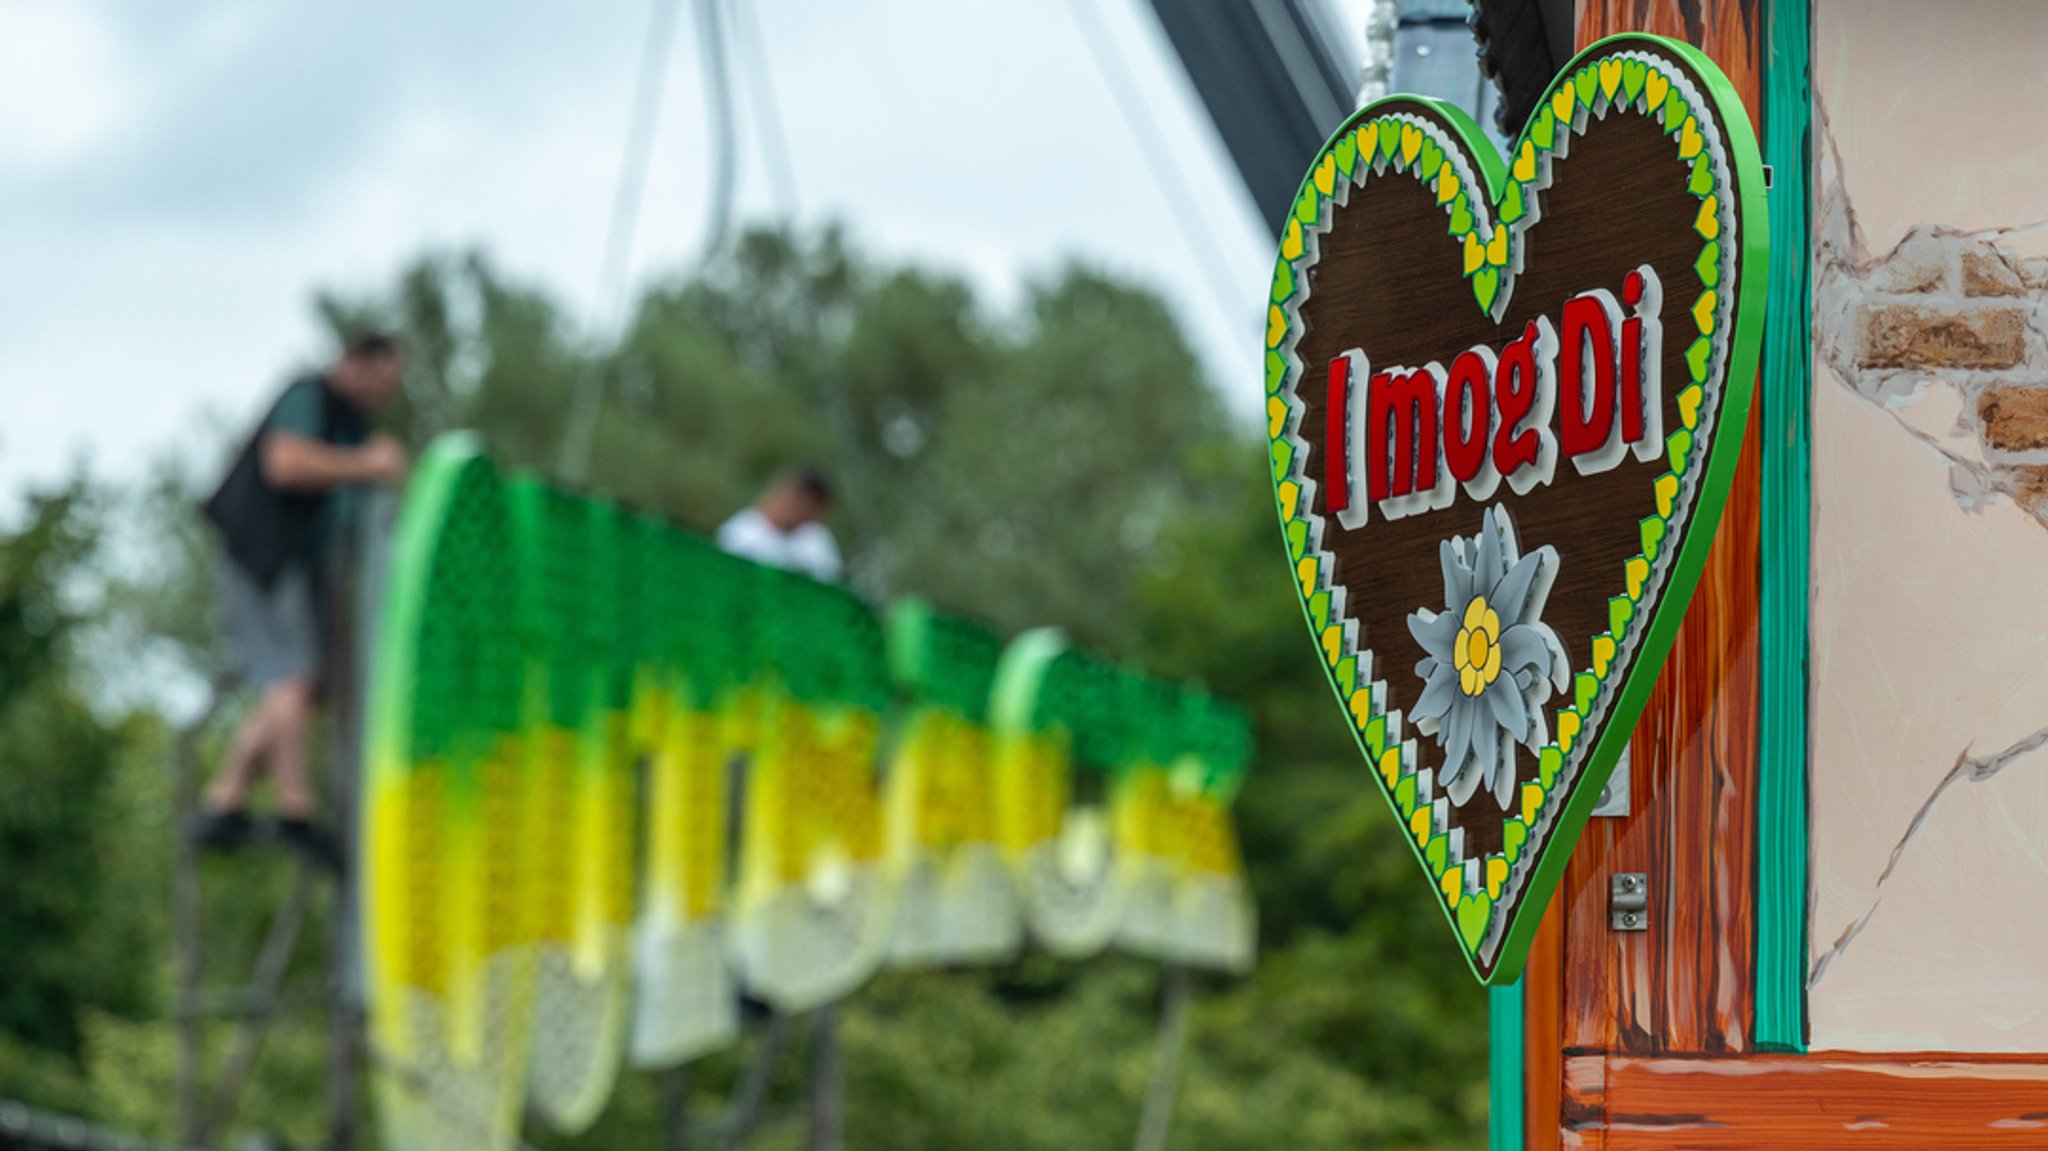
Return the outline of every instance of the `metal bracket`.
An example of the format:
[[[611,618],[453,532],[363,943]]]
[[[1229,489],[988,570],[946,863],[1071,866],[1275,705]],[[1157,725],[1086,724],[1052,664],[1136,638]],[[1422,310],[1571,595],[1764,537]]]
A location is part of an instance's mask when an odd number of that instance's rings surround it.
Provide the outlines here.
[[[1610,877],[1610,928],[1615,931],[1646,931],[1648,927],[1647,896],[1647,877],[1645,873],[1618,873]]]
[[[1630,782],[1632,762],[1631,749],[1625,746],[1591,812],[1591,817],[1627,817],[1630,813]]]

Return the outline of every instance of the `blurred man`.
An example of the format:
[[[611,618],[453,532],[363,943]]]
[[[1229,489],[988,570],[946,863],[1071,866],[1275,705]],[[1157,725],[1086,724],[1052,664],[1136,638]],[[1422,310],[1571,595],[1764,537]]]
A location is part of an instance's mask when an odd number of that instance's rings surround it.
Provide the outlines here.
[[[388,335],[371,333],[353,337],[328,371],[293,381],[271,408],[203,510],[218,532],[222,616],[238,673],[259,697],[234,734],[224,761],[207,789],[193,835],[204,845],[226,847],[247,841],[253,828],[246,809],[250,787],[264,774],[272,781],[279,838],[322,865],[339,868],[340,856],[332,838],[312,825],[315,801],[308,770],[308,737],[323,662],[319,591],[353,510],[355,487],[396,482],[406,472],[407,455],[395,438],[370,431],[370,417],[397,395],[404,367],[400,346]]]
[[[753,505],[728,519],[717,532],[717,543],[723,550],[768,566],[799,572],[826,583],[839,580],[843,564],[834,538],[825,524],[831,509],[830,485],[821,472],[809,467],[788,470],[774,478]]]

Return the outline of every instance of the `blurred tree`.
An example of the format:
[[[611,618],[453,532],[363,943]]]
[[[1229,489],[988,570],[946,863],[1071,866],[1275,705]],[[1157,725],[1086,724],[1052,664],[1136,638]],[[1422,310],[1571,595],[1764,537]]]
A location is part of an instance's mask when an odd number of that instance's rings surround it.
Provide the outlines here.
[[[99,531],[98,510],[82,480],[62,488],[30,494],[22,527],[0,540],[0,780],[0,950],[0,1033],[74,1061],[82,1059],[84,1019],[94,1009],[135,1013],[148,1003],[151,969],[134,961],[148,941],[123,868],[109,865],[122,856],[123,814],[113,790],[119,758],[138,721],[106,719],[95,713],[79,682],[73,645],[89,609],[89,568]]]
[[[707,530],[747,502],[773,471],[796,461],[821,465],[840,487],[838,529],[856,587],[875,598],[920,593],[1007,631],[1055,623],[1086,643],[1164,674],[1196,678],[1252,707],[1260,754],[1236,813],[1262,915],[1260,968],[1246,980],[1211,982],[1195,1006],[1175,1148],[1477,1147],[1485,1124],[1485,1002],[1439,927],[1399,830],[1380,808],[1308,646],[1279,552],[1259,430],[1228,415],[1158,296],[1080,265],[1032,283],[1014,314],[991,314],[955,276],[864,260],[840,233],[749,232],[701,276],[650,287],[614,340],[582,333],[544,292],[510,281],[480,254],[427,254],[376,295],[317,301],[337,333],[370,323],[401,331],[413,351],[405,398],[389,423],[416,446],[448,428],[473,428],[507,464],[554,471],[574,388],[593,377],[605,387],[588,475],[590,487]],[[844,1014],[850,1142],[883,1151],[1127,1147],[1150,1066],[1158,971],[1119,955],[1075,965],[1036,956],[997,969],[887,975],[853,997]],[[113,580],[108,600],[126,645],[167,644],[194,672],[208,673],[208,552],[190,518],[191,476],[212,476],[213,460],[155,475],[136,505],[160,534],[143,580]],[[81,1107],[145,1127],[167,1094],[169,1032],[89,1013]],[[250,1120],[305,1142],[318,1134],[317,1068],[324,1021],[305,1011],[285,1018],[253,1087]],[[594,1131],[573,1140],[535,1131],[529,1141],[545,1149],[657,1146],[658,1094],[650,1078],[630,1075]],[[208,889],[260,893],[236,906],[215,901],[221,951],[248,950],[280,883],[252,860],[216,861]],[[696,1115],[708,1119],[731,1088],[742,1053],[722,1052],[695,1069]],[[115,829],[167,850],[161,808],[131,796]],[[802,1146],[802,1118],[771,1112],[752,1146],[770,1151]],[[801,1046],[778,1073],[784,1099],[794,1096]],[[131,956],[118,971],[161,978]],[[94,818],[88,806],[67,808],[62,822]],[[80,1002],[116,1002],[113,985]],[[160,797],[160,776],[131,786]],[[134,954],[164,955],[159,935]]]

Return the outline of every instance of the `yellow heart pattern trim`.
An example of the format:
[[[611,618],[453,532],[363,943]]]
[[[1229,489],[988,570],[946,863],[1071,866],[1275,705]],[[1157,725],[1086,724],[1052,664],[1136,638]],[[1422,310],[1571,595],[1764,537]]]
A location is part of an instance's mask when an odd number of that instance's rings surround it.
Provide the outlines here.
[[[1376,159],[1379,134],[1379,124],[1375,121],[1358,133],[1358,155],[1363,162],[1369,165]]]
[[[1535,155],[1533,143],[1525,140],[1518,151],[1512,171],[1513,177],[1518,181],[1526,183],[1533,180],[1535,176]]]
[[[1553,113],[1562,127],[1570,125],[1576,100],[1576,91],[1573,85],[1566,83],[1552,96],[1551,105]]]
[[[1269,439],[1279,437],[1284,426],[1287,413],[1287,406],[1278,396],[1269,397],[1268,405],[1269,423]],[[1286,518],[1293,519],[1292,505],[1294,500],[1290,498],[1283,501],[1288,508]]]
[[[1463,894],[1462,869],[1453,867],[1440,877],[1439,885],[1449,907],[1455,910]]]
[[[1696,231],[1706,239],[1713,240],[1719,235],[1718,200],[1716,196],[1709,194],[1702,202],[1695,224]]]
[[[1401,144],[1400,149],[1404,164],[1412,165],[1420,151],[1424,137],[1420,129],[1412,125],[1403,125],[1401,132]]]
[[[1509,869],[1506,859],[1500,856],[1489,856],[1485,863],[1487,889],[1490,896],[1498,899]]]
[[[1442,169],[1438,182],[1437,193],[1437,203],[1444,204],[1451,202],[1457,195],[1461,187],[1461,182],[1448,163]]]
[[[1703,397],[1703,388],[1698,384],[1692,384],[1678,394],[1677,400],[1682,421],[1686,429],[1694,429],[1697,424]]]
[[[1703,148],[1703,138],[1699,132],[1697,118],[1689,115],[1680,132],[1680,158],[1689,160],[1699,155]]]
[[[1386,786],[1391,789],[1398,783],[1401,773],[1401,760],[1399,747],[1389,747],[1383,753],[1379,762],[1378,770]],[[1362,689],[1354,695],[1354,716],[1361,712],[1356,702],[1362,697],[1369,698],[1369,691]],[[1361,726],[1368,720],[1360,719]]]
[[[1617,652],[1616,644],[1611,636],[1603,634],[1593,640],[1592,648],[1594,673],[1598,676],[1605,677]]]
[[[1409,827],[1419,846],[1427,843],[1431,829],[1432,815],[1430,807],[1424,806],[1417,809],[1410,818]]]
[[[1661,516],[1669,518],[1678,489],[1679,482],[1676,476],[1668,473],[1655,480],[1654,488],[1658,509]]]
[[[1312,596],[1315,590],[1316,570],[1316,563],[1314,557],[1307,557],[1302,560],[1297,568],[1297,574],[1304,596]]]
[[[1313,175],[1313,182],[1319,193],[1327,197],[1333,193],[1336,170],[1336,159],[1334,153],[1325,154],[1324,160],[1315,167]]]
[[[1702,335],[1711,335],[1714,325],[1714,314],[1718,296],[1712,288],[1702,294],[1692,307],[1692,314]]]
[[[1598,66],[1598,75],[1601,88],[1610,101],[1614,99],[1622,78],[1622,61],[1616,57],[1601,60]]]
[[[1541,787],[1534,783],[1527,783],[1523,785],[1521,796],[1522,804],[1522,821],[1534,826],[1536,812],[1540,811],[1543,801],[1543,792]]]
[[[1507,251],[1508,231],[1507,227],[1497,227],[1486,245],[1487,262],[1495,266],[1504,266],[1507,261]]]
[[[1557,742],[1561,752],[1569,753],[1581,728],[1581,718],[1575,709],[1566,709],[1559,714],[1556,723]]]
[[[1300,485],[1291,479],[1279,485],[1278,493],[1284,520],[1292,520],[1297,513],[1300,490]],[[1281,417],[1284,421],[1285,408],[1276,397],[1270,402],[1280,406]],[[1278,436],[1277,429],[1272,435]]]
[[[1270,305],[1266,337],[1268,349],[1277,348],[1284,337],[1287,329],[1286,317],[1278,305]]]
[[[1321,643],[1328,662],[1333,666],[1341,659],[1343,634],[1340,626],[1334,624],[1325,629],[1321,638]]]
[[[1649,573],[1648,561],[1639,555],[1628,560],[1625,565],[1625,574],[1628,592],[1630,599],[1639,601]]]
[[[1281,254],[1283,258],[1291,261],[1300,257],[1303,252],[1303,238],[1301,226],[1297,219],[1290,218],[1284,232],[1281,247]]]
[[[1669,90],[1670,80],[1660,72],[1652,70],[1647,77],[1645,88],[1647,107],[1654,112],[1661,109]]]
[[[1478,240],[1476,232],[1467,232],[1463,239],[1463,271],[1468,276],[1480,268],[1485,262],[1485,248]]]

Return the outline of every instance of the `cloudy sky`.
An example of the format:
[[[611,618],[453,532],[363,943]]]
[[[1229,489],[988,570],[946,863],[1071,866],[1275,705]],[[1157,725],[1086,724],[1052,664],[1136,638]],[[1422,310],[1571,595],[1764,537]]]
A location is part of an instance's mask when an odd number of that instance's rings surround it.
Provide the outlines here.
[[[314,288],[373,289],[424,247],[481,245],[512,275],[547,285],[581,320],[596,322],[598,265],[651,0],[574,4],[509,0],[116,2],[112,0],[0,0],[0,506],[11,505],[24,484],[60,477],[81,456],[114,475],[255,417],[286,370],[320,348],[307,303]],[[739,217],[764,220],[791,201],[801,222],[843,219],[871,252],[939,264],[971,276],[1001,304],[1026,280],[1078,255],[1167,292],[1217,380],[1248,414],[1256,408],[1260,308],[1271,244],[1144,0],[1090,0],[1178,165],[1208,256],[1174,222],[1066,2],[961,3],[957,0],[752,0],[798,177],[793,197],[779,197],[743,119]],[[707,99],[688,3],[683,7],[632,265],[635,280],[685,264],[702,241],[709,183]]]

